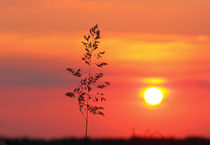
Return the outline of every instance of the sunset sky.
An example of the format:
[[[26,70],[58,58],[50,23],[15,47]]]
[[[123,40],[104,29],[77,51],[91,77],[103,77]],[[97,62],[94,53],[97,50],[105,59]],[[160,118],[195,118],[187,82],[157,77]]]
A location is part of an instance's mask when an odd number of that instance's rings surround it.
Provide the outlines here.
[[[85,67],[81,60],[83,49],[81,42],[83,35],[88,33],[89,28],[97,24],[102,32],[101,46],[106,52],[104,58],[109,64],[104,70],[105,78],[110,81],[112,85],[103,91],[108,101],[104,104],[105,110],[105,117],[91,116],[89,124],[89,136],[98,138],[105,137],[131,137],[133,127],[137,135],[147,137],[156,131],[166,137],[174,137],[199,136],[210,137],[210,28],[210,0],[205,0],[0,0],[0,128],[0,136],[41,138],[84,137],[85,123],[77,105],[77,101],[66,97],[65,93],[78,85],[78,80],[73,78],[70,73],[66,71],[66,67]],[[147,87],[160,87],[164,93],[163,102],[157,106],[150,106],[145,103],[142,94]]]

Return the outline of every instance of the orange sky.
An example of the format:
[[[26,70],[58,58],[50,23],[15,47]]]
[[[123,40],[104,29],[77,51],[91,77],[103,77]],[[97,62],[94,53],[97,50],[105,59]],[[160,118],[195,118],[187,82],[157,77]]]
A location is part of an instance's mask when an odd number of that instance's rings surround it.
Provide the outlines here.
[[[19,137],[23,136],[48,138],[69,136],[80,137],[84,136],[84,121],[79,111],[75,100],[71,100],[64,96],[65,92],[76,87],[78,83],[65,69],[71,66],[84,66],[80,61],[83,50],[80,42],[90,27],[97,23],[102,31],[101,47],[107,51],[105,58],[110,65],[104,70],[106,78],[111,82],[112,86],[104,90],[108,100],[105,105],[106,118],[98,117],[91,117],[89,131],[90,137],[130,137],[134,127],[137,135],[146,136],[157,131],[165,136],[182,137],[196,135],[210,137],[209,101],[210,87],[210,53],[210,31],[209,26],[210,0],[179,0],[175,1],[161,0],[149,0],[145,1],[131,0],[35,0],[0,0],[0,15],[1,19],[0,28],[0,93],[0,135]],[[163,103],[156,107],[152,107],[145,104],[141,94],[144,89],[151,86],[163,87],[165,91]],[[165,81],[155,84],[147,79],[157,78]]]

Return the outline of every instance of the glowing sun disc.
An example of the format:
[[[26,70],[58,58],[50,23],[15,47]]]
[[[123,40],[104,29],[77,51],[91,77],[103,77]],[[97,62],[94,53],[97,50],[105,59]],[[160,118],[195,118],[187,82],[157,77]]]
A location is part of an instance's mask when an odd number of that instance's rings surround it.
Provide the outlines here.
[[[163,95],[160,89],[156,88],[150,88],[146,90],[144,96],[144,98],[147,103],[151,105],[156,105],[161,103],[163,98]]]

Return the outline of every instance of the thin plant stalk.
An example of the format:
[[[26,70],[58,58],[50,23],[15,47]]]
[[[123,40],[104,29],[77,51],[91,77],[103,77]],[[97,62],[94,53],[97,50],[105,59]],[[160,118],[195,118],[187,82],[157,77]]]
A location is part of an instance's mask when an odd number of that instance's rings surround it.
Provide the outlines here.
[[[85,138],[89,137],[88,136],[88,129],[89,113],[96,115],[104,116],[103,109],[105,108],[101,106],[102,101],[103,102],[107,100],[104,96],[105,95],[99,91],[110,85],[109,81],[102,82],[102,77],[104,76],[102,72],[94,73],[91,72],[92,65],[94,65],[101,70],[101,68],[109,64],[100,60],[105,53],[99,46],[101,36],[100,35],[100,31],[97,24],[95,26],[91,28],[88,35],[84,35],[84,41],[80,42],[84,45],[85,51],[81,60],[87,65],[88,65],[88,72],[84,72],[81,68],[77,69],[71,68],[67,68],[67,72],[68,70],[73,76],[78,78],[80,79],[80,83],[79,87],[77,87],[72,91],[66,93],[66,97],[67,96],[71,98],[76,98],[78,99],[78,103],[79,109],[83,116],[85,120]],[[93,62],[93,58],[96,58],[96,62],[95,59]]]
[[[89,96],[89,90],[87,94],[87,98],[86,111],[86,123],[85,134],[85,138],[87,138],[88,134],[88,106],[90,94]],[[91,61],[92,57],[92,53],[91,51],[90,65],[89,66],[88,76],[90,79],[91,69]]]

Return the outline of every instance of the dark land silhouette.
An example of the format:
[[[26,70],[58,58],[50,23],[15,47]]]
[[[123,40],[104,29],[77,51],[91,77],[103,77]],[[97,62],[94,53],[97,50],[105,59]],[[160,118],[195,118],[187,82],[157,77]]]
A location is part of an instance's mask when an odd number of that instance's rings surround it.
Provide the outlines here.
[[[35,139],[29,139],[25,138],[19,139],[14,139],[8,138],[2,139],[1,144],[2,145],[210,145],[210,139],[194,137],[188,137],[190,138],[181,139],[177,139],[169,138],[165,139],[145,138],[141,138],[121,139],[77,139],[73,138],[65,139],[53,139],[49,140]]]

